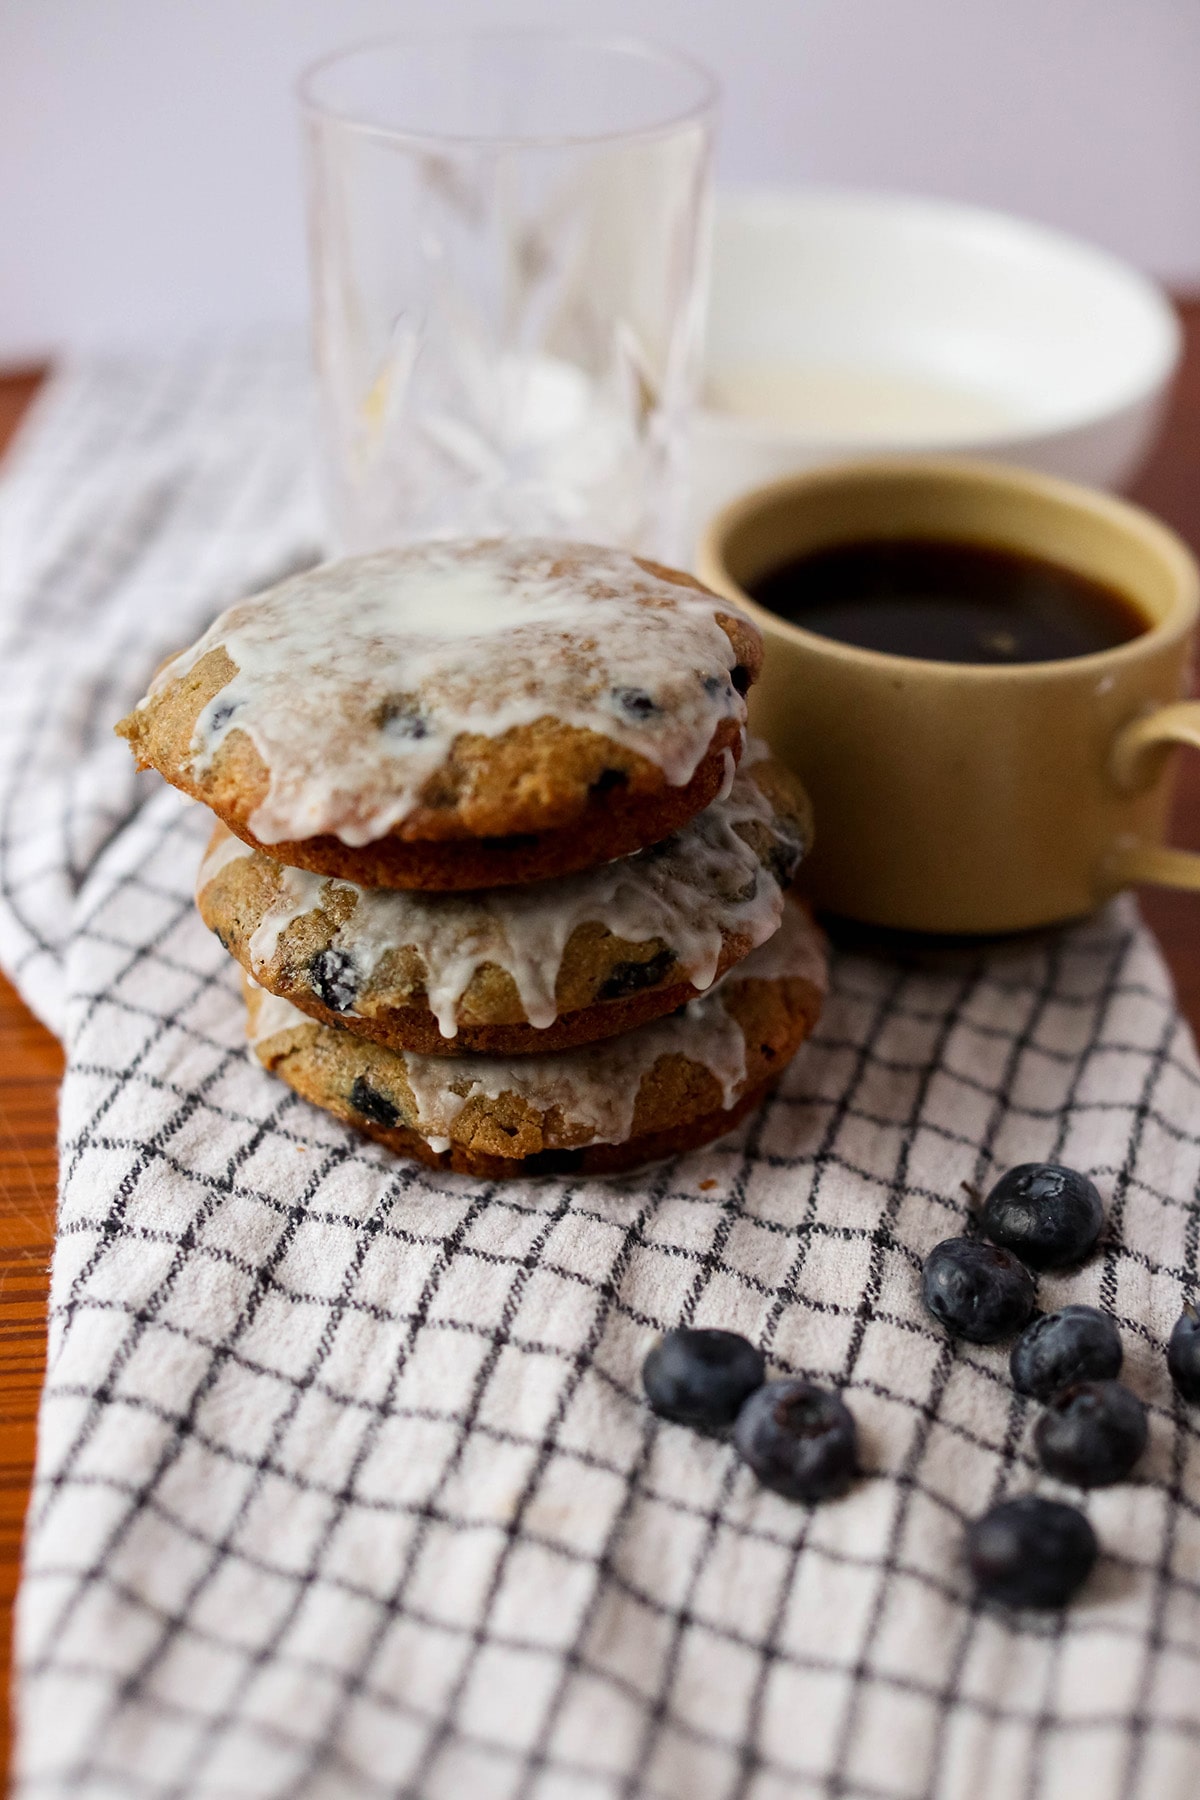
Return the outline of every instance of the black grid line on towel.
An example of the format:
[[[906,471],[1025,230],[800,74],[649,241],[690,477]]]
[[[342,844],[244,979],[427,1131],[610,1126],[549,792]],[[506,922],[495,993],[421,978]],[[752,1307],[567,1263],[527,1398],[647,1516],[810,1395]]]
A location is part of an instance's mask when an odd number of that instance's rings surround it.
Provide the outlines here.
[[[490,1185],[403,1166],[274,1085],[245,1055],[234,975],[189,902],[206,820],[128,776],[104,734],[158,653],[236,589],[309,554],[294,448],[301,384],[284,359],[226,357],[220,365],[78,373],[47,401],[11,478],[18,544],[38,545],[8,602],[39,596],[12,624],[28,672],[25,712],[0,729],[0,950],[66,1027],[61,1199],[41,1448],[20,1610],[21,1793],[320,1799],[357,1794],[521,1800],[781,1800],[785,1794],[887,1800],[1183,1794],[1200,1735],[1200,1419],[1173,1398],[1162,1363],[1164,1337],[1197,1276],[1200,1069],[1151,942],[1127,905],[1063,934],[960,950],[883,950],[858,936],[837,952],[826,1019],[767,1107],[724,1142],[632,1178]],[[1033,1409],[1013,1399],[1004,1350],[949,1345],[916,1300],[920,1259],[968,1217],[960,1181],[988,1182],[1007,1163],[1053,1154],[1091,1169],[1111,1199],[1114,1230],[1102,1257],[1076,1276],[1042,1279],[1041,1305],[1091,1299],[1121,1323],[1130,1381],[1151,1406],[1152,1448],[1133,1483],[1085,1499],[1106,1551],[1086,1601],[1058,1621],[976,1607],[956,1553],[964,1523],[999,1493],[1053,1489],[1030,1450]],[[865,1476],[846,1500],[810,1513],[757,1490],[728,1447],[652,1419],[640,1399],[640,1361],[655,1333],[683,1318],[741,1329],[767,1349],[772,1368],[843,1385],[863,1427]],[[60,639],[92,621],[98,655],[56,658],[37,613]],[[93,486],[55,527],[51,493],[67,478]],[[122,509],[101,504],[104,420]],[[142,618],[152,575],[175,609]],[[183,568],[207,536],[204,569],[189,585]],[[55,800],[42,817],[29,792],[48,781]],[[81,771],[54,760],[65,730]]]

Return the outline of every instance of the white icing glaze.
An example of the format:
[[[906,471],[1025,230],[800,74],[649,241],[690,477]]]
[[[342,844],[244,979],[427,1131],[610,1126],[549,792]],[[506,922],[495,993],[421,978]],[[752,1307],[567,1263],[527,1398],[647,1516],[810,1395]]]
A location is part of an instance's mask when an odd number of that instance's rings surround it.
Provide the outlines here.
[[[249,1010],[248,1037],[254,1048],[275,1036],[300,1026],[311,1025],[315,1022],[286,1000],[267,991],[248,976],[247,981],[253,992],[253,1002]]]
[[[643,1079],[661,1057],[676,1053],[711,1070],[720,1087],[725,1110],[737,1100],[746,1073],[745,1046],[742,1030],[724,1006],[724,996],[742,981],[777,978],[777,968],[796,975],[816,970],[818,986],[825,988],[823,939],[801,906],[787,904],[778,937],[757,950],[710,991],[668,1018],[644,1024],[619,1037],[557,1054],[502,1057],[443,1058],[398,1051],[375,1051],[400,1063],[417,1107],[417,1130],[435,1150],[447,1149],[455,1121],[472,1096],[495,1098],[506,1092],[523,1099],[543,1114],[558,1107],[574,1142],[623,1142],[630,1136],[637,1096]],[[261,1047],[274,1034],[313,1022],[288,1002],[266,995],[252,1008],[251,1041]],[[263,1024],[269,1001],[271,1026]]]
[[[824,995],[828,990],[827,940],[817,925],[809,918],[807,931],[781,929],[754,952],[753,956],[734,968],[724,979],[733,979],[743,972],[752,973],[756,978],[768,980],[802,978]],[[785,907],[785,921],[798,909],[797,902]]]
[[[248,942],[252,972],[264,975],[289,924],[319,907],[334,889],[353,897],[353,909],[329,942],[348,959],[354,992],[366,987],[383,956],[402,945],[417,949],[425,965],[427,1001],[443,1038],[456,1036],[462,998],[479,968],[488,963],[509,972],[527,1018],[536,1029],[548,1028],[558,1016],[556,991],[564,949],[578,925],[597,922],[626,943],[661,941],[673,951],[680,979],[703,991],[712,984],[726,938],[738,937],[755,948],[776,933],[783,910],[783,890],[736,828],[755,821],[786,841],[771,804],[748,773],[741,772],[725,798],[715,801],[663,844],[581,874],[531,886],[466,895],[369,889],[290,867],[279,869],[279,891]],[[229,860],[219,845],[201,868],[200,888]],[[743,763],[744,772],[769,753],[752,740]],[[357,1000],[342,1010],[364,1016]]]
[[[198,896],[209,883],[227,866],[235,861],[253,856],[256,851],[222,826],[211,840],[202,859],[197,875],[195,892]]]
[[[746,1073],[745,1041],[740,1027],[718,997],[703,996],[667,1019],[651,1022],[619,1037],[554,1056],[456,1059],[448,1082],[447,1059],[404,1053],[405,1075],[418,1109],[417,1129],[427,1141],[448,1136],[467,1102],[477,1096],[493,1099],[509,1092],[543,1113],[556,1109],[570,1126],[571,1142],[579,1142],[583,1130],[589,1143],[621,1143],[631,1135],[636,1101],[643,1080],[661,1057],[677,1053],[705,1066],[720,1084],[723,1109],[734,1105]]]
[[[202,774],[231,730],[246,731],[270,773],[267,793],[248,822],[257,839],[267,844],[330,833],[357,847],[379,839],[406,817],[462,732],[494,736],[546,716],[601,734],[656,763],[673,786],[690,780],[722,720],[745,720],[745,703],[728,678],[737,656],[715,618],[729,603],[646,572],[628,552],[531,539],[425,544],[324,564],[225,611],[197,643],[158,672],[149,696],[186,674],[207,652],[223,646],[238,672],[200,714],[192,746],[191,771]]]

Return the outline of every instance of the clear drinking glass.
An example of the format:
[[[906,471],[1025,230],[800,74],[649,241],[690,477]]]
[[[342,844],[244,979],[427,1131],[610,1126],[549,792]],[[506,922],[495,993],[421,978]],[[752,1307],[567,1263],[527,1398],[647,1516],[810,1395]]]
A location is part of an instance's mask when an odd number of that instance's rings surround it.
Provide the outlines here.
[[[357,550],[437,535],[542,533],[613,543],[667,558],[679,554],[681,461],[698,375],[716,91],[710,76],[686,58],[639,42],[523,30],[420,42],[386,41],[336,54],[311,68],[300,84],[308,160],[314,325],[332,524],[340,549]]]

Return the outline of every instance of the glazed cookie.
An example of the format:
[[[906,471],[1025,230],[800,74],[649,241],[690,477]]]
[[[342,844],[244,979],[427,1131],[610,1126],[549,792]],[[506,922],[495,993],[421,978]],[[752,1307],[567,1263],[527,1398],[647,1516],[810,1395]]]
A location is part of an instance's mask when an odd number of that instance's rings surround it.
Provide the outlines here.
[[[807,799],[795,779],[758,744],[751,743],[731,789],[662,844],[603,867],[534,886],[457,895],[371,890],[280,864],[219,828],[198,874],[197,901],[204,920],[257,983],[313,1016],[398,1049],[434,1054],[481,1052],[506,1055],[558,1050],[617,1034],[687,1003],[778,929],[784,892],[812,835]]]
[[[826,976],[822,939],[802,907],[789,901],[780,931],[706,994],[670,1017],[642,1025],[620,1038],[555,1054],[510,1058],[450,1059],[389,1050],[340,1028],[318,1024],[286,1002],[247,983],[249,1034],[259,1060],[309,1100],[399,1152],[436,1166],[494,1178],[575,1170],[597,1173],[627,1168],[707,1142],[728,1130],[767,1093],[819,1016]]]
[[[727,788],[742,744],[746,690],[761,666],[762,644],[755,626],[688,576],[617,550],[550,540],[473,540],[429,543],[322,565],[227,610],[198,642],[161,669],[140,705],[117,726],[140,762],[213,809],[234,833],[284,863],[374,886],[447,890],[526,883],[590,867],[662,840]]]

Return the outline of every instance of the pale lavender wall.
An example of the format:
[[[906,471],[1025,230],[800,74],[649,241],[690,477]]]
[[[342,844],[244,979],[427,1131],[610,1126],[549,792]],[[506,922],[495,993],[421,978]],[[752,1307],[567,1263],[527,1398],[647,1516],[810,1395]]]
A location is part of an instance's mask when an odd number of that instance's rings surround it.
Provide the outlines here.
[[[0,0],[0,362],[67,344],[168,341],[187,333],[302,314],[304,283],[296,135],[288,89],[295,70],[329,46],[389,29],[423,31],[477,23],[555,23],[638,30],[687,45],[724,76],[723,176],[731,180],[819,180],[936,191],[1028,213],[1092,237],[1177,282],[1200,286],[1200,0]]]

